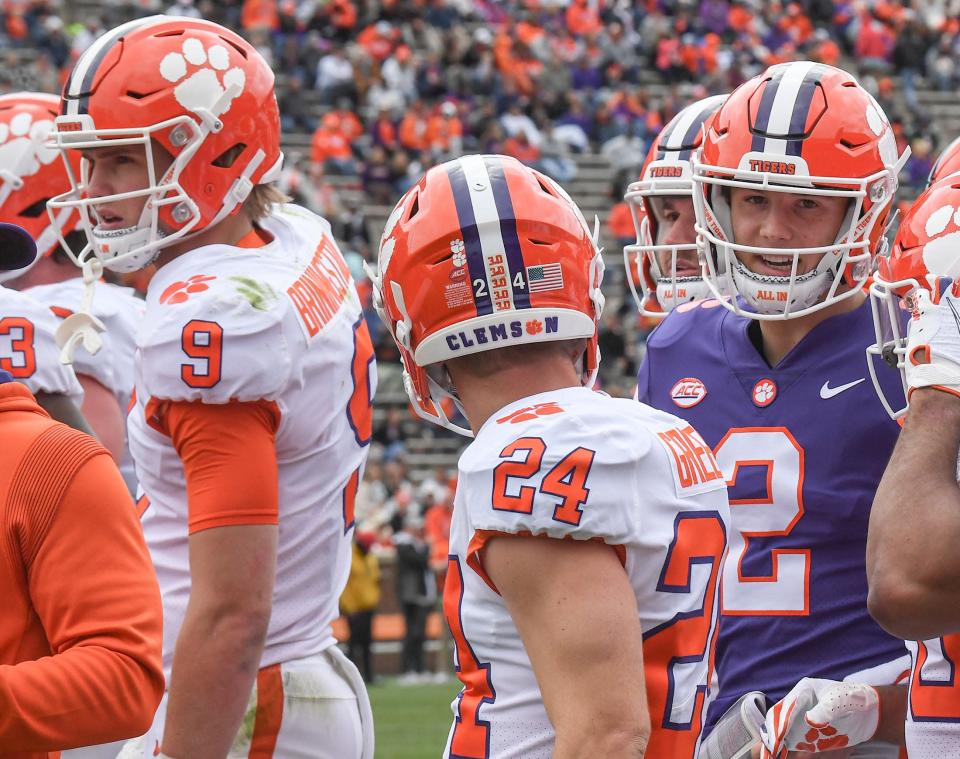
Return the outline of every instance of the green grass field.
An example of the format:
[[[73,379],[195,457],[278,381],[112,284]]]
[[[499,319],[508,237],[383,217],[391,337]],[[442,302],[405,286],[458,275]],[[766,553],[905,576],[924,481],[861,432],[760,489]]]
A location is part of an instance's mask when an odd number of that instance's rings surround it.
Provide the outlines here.
[[[459,681],[453,680],[439,684],[400,685],[390,678],[368,687],[374,718],[376,737],[376,759],[434,759],[441,756],[452,719],[450,703],[460,689]]]

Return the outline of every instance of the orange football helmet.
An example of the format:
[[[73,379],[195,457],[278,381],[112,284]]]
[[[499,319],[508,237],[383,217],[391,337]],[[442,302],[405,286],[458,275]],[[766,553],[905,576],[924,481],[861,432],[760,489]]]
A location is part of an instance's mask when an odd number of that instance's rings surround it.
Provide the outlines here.
[[[659,210],[657,199],[670,196],[693,197],[691,157],[701,144],[705,125],[728,96],[720,95],[703,99],[686,106],[663,128],[650,147],[639,180],[630,184],[624,197],[631,211],[637,235],[636,244],[624,246],[624,261],[628,272],[627,281],[641,315],[649,317],[663,317],[678,304],[708,297],[710,292],[700,273],[698,263],[696,274],[682,273],[678,277],[678,259],[682,253],[697,255],[696,241],[692,235],[689,244],[665,245],[658,242]],[[657,257],[660,252],[670,254],[670,267],[663,272]],[[634,280],[640,283],[640,293],[635,289]]]
[[[397,343],[403,362],[406,389],[417,415],[468,436],[472,432],[451,422],[440,407],[442,397],[454,397],[442,370],[444,360],[512,345],[581,338],[589,341],[583,360],[582,383],[592,385],[598,365],[597,328],[604,300],[600,289],[604,264],[595,238],[576,205],[555,181],[510,157],[498,155],[471,155],[436,166],[402,197],[389,217],[382,236],[376,272],[367,268],[373,287],[375,307]]]
[[[957,137],[941,152],[931,170],[927,183],[928,187],[942,179],[952,174],[960,172],[960,137]]]
[[[700,151],[694,156],[694,201],[706,282],[718,298],[725,292],[738,293],[744,299],[721,299],[726,308],[754,319],[784,319],[806,315],[856,294],[867,282],[875,257],[886,247],[883,236],[898,183],[897,177],[910,152],[898,155],[893,130],[878,103],[850,74],[831,66],[805,60],[775,65],[739,87],[713,117]],[[848,198],[848,210],[832,245],[789,249],[746,246],[734,240],[729,199],[730,188]],[[780,256],[792,253],[793,261],[790,276],[756,275],[740,261],[738,253]],[[796,274],[800,256],[818,256],[817,266],[803,275]],[[850,289],[838,291],[842,283]]]
[[[57,151],[47,144],[60,108],[60,98],[50,94],[29,92],[20,92],[0,96],[0,134],[4,138],[0,147],[0,222],[13,223],[27,230],[37,243],[38,258],[52,253],[58,243],[57,231],[50,223],[45,202],[71,187],[68,175]],[[62,209],[59,213],[59,226],[65,236],[76,227],[77,215],[72,209]],[[74,171],[79,167],[79,154],[72,157]],[[24,271],[16,271],[18,277]]]
[[[89,163],[82,160],[79,174],[71,171],[72,190],[50,201],[51,214],[65,208],[77,208],[92,251],[107,267],[119,271],[134,271],[148,264],[163,247],[209,228],[239,209],[255,185],[276,180],[281,167],[280,128],[273,72],[259,53],[237,33],[203,19],[155,16],[128,22],[102,35],[81,55],[64,86],[61,115],[56,119],[55,144],[62,152],[86,151],[107,145],[140,145],[145,151],[150,181],[143,189],[96,198],[88,197]],[[146,198],[138,224],[120,230],[101,228],[95,205],[133,197]],[[160,145],[174,160],[162,177],[157,174],[150,143]]]
[[[876,340],[867,350],[871,377],[880,398],[891,417],[896,419],[906,413],[906,406],[895,408],[883,390],[870,356],[881,356],[887,364],[899,370],[905,396],[907,389],[905,368],[907,338],[905,326],[911,294],[920,288],[930,291],[932,300],[937,303],[944,289],[960,279],[960,173],[949,174],[931,186],[918,197],[901,221],[889,256],[880,259],[870,289],[870,295]]]

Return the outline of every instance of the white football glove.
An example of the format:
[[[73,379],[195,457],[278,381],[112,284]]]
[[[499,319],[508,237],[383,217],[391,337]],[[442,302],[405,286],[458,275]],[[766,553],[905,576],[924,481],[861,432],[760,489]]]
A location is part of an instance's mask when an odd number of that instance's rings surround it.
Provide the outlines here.
[[[761,758],[779,759],[787,756],[787,751],[825,752],[859,744],[872,739],[877,729],[880,713],[878,692],[868,685],[810,678],[804,678],[780,701],[768,710],[761,736],[763,747]]]
[[[958,288],[947,285],[938,297],[939,285],[932,295],[925,289],[919,288],[907,296],[912,315],[909,325],[904,365],[909,391],[923,387],[936,387],[960,396],[960,297],[953,292]]]

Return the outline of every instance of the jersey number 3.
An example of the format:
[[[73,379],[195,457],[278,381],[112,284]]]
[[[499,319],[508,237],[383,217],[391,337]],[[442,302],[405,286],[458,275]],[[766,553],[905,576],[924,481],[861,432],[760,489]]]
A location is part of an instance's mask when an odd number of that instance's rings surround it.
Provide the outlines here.
[[[15,361],[13,357],[0,356],[0,368],[16,379],[22,379],[32,376],[36,369],[36,359],[34,345],[34,324],[27,319],[22,317],[5,317],[0,320],[0,338],[10,336],[10,353],[21,357]]]

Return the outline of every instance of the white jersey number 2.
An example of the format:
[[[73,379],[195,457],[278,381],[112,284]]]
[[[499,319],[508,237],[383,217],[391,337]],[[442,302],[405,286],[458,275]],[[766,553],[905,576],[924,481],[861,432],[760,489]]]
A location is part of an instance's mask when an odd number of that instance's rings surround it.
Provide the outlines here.
[[[722,613],[729,615],[805,615],[809,613],[810,548],[768,548],[770,572],[765,575],[745,572],[743,565],[753,537],[766,539],[789,536],[804,514],[803,499],[804,451],[787,429],[782,427],[731,428],[714,450],[716,459],[731,491],[730,506],[732,526],[728,557],[724,567]],[[745,475],[748,468],[756,470],[752,475],[764,477],[765,485],[755,497],[735,498],[738,477]]]

